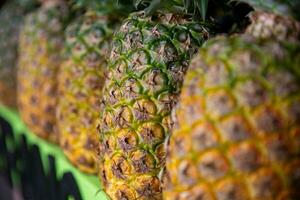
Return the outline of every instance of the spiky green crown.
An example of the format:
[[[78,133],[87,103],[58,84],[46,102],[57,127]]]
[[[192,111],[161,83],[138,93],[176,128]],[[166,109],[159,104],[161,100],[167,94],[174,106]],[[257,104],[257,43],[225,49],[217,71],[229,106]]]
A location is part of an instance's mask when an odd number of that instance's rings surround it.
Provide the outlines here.
[[[165,12],[165,11],[173,13],[179,13],[191,16],[196,20],[203,20],[203,21],[219,17],[228,13],[234,10],[235,5],[229,2],[231,0],[134,0],[135,7],[141,7],[145,9],[146,15],[150,15],[157,11],[161,11]]]
[[[198,13],[199,14],[201,15],[202,19],[205,19],[208,5],[208,0],[134,0],[134,4],[136,8],[140,7],[145,8],[145,11],[146,15],[150,15],[154,13],[154,12],[158,10],[163,11],[167,10],[167,11],[175,13],[183,13],[187,14],[192,12],[195,17]]]

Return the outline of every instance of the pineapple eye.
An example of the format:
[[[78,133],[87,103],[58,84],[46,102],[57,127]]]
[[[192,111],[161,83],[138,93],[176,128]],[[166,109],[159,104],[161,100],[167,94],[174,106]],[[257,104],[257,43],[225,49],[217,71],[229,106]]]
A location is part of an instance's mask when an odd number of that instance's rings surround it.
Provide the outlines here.
[[[181,199],[183,200],[187,199],[185,200],[210,200],[214,199],[214,198],[208,188],[204,186],[201,183],[197,185],[191,188],[191,189],[184,192],[179,192],[175,198],[171,198],[174,199],[179,198],[181,200]],[[221,198],[220,198],[220,199],[224,200]],[[234,199],[229,199],[232,200]]]
[[[260,70],[262,70],[259,66],[263,66],[263,58],[261,58],[259,54],[254,52],[250,52],[246,50],[239,50],[241,51],[233,52],[231,53],[231,57],[234,58],[229,60],[231,67],[232,65],[239,75],[247,75],[251,74],[260,73]]]
[[[79,58],[83,56],[86,52],[85,46],[81,43],[80,44],[79,42],[75,44],[75,48],[73,48],[73,55],[79,57]]]
[[[299,85],[292,74],[285,71],[275,71],[277,72],[272,72],[267,75],[267,80],[271,83],[274,90],[277,96],[283,97],[283,98],[291,95],[299,91]]]
[[[77,28],[75,24],[71,25],[70,25],[67,30],[67,39],[71,39],[71,41],[74,41],[76,36],[77,30]]]
[[[148,175],[143,175],[145,176],[139,176],[136,180],[135,184],[136,186],[136,190],[138,194],[141,199],[151,199],[155,200],[162,199],[161,194],[161,190],[162,190],[159,179],[156,177]]]
[[[84,35],[84,39],[86,43],[87,43],[89,47],[98,47],[100,44],[103,38],[102,39],[103,34],[102,34],[101,30],[95,29],[91,30],[90,31],[88,34]]]
[[[261,135],[269,134],[275,132],[281,132],[284,127],[282,116],[281,117],[280,113],[268,107],[263,107],[263,108],[255,112],[253,116],[257,130],[257,134],[263,134]]]
[[[135,30],[133,31],[128,34],[126,34],[125,39],[126,45],[125,43],[125,48],[128,49],[135,49],[140,47],[144,45],[142,45],[143,40],[141,32],[137,30]]]
[[[53,133],[53,128],[54,128],[53,124],[49,121],[45,121],[47,122],[44,122],[42,126],[44,131],[45,131],[46,134]]]
[[[222,181],[216,185],[216,192],[217,199],[228,200],[236,200],[245,199],[249,199],[245,188],[244,185],[243,185],[237,181],[233,181],[233,180],[228,179],[223,181]]]
[[[101,30],[95,30],[92,32],[93,38],[93,39],[98,40],[99,40],[99,37],[100,39],[103,34]]]
[[[165,64],[167,62],[176,61],[174,60],[178,57],[178,53],[176,47],[170,44],[170,43],[166,43],[168,44],[164,45],[162,57],[162,61],[163,59]]]
[[[104,112],[103,117],[103,126],[100,128],[104,129],[102,131],[108,130],[108,129],[112,128],[113,124],[114,124],[113,115],[113,114],[107,111],[108,112]]]
[[[114,195],[115,199],[125,200],[129,200],[136,199],[135,195],[135,191],[134,193],[133,189],[129,188],[129,186],[125,185],[119,185],[121,186],[117,186],[116,191]]]
[[[204,115],[202,103],[202,98],[194,97],[193,97],[187,101],[181,101],[180,104],[181,106],[179,110],[178,108],[177,114],[176,114],[178,118],[178,125],[182,125],[186,124],[187,125],[191,125],[198,122],[198,121],[202,119]]]
[[[212,147],[216,146],[218,141],[217,135],[211,126],[202,124],[200,124],[193,128],[192,128],[191,132],[193,149],[197,151],[202,151]]]
[[[276,137],[268,138],[265,142],[266,147],[268,151],[268,156],[270,160],[275,161],[286,161],[293,156],[290,148],[287,144],[286,139],[279,136]]]
[[[143,142],[150,145],[158,143],[160,143],[163,141],[165,133],[164,132],[164,128],[159,124],[153,123],[147,122],[149,123],[145,123],[139,128],[138,132],[143,140]]]
[[[181,158],[185,156],[192,150],[191,147],[191,141],[187,140],[186,139],[186,133],[184,132],[176,132],[177,135],[170,141],[170,155],[175,156],[179,158]]]
[[[251,136],[251,129],[248,123],[244,118],[237,116],[232,116],[234,117],[230,117],[222,121],[220,125],[220,128],[222,135],[226,141],[232,141],[232,142],[245,140]]]
[[[30,115],[30,119],[33,124],[35,125],[39,125],[40,122],[38,116],[36,114],[32,113]]]
[[[38,98],[34,95],[30,97],[30,102],[32,105],[36,105],[38,102]]]
[[[239,101],[239,103],[245,106],[247,106],[254,107],[259,105],[266,101],[266,100],[268,96],[267,89],[264,88],[263,85],[256,80],[248,80],[244,82],[239,82],[237,86],[236,87],[237,93],[237,97]]]
[[[144,73],[145,89],[146,89],[152,94],[154,94],[158,92],[164,88],[162,87],[166,85],[168,80],[167,81],[167,76],[162,72],[158,69],[151,69],[150,71],[145,74]]]
[[[140,75],[141,74],[147,69],[146,65],[148,64],[148,60],[149,60],[147,53],[143,51],[140,50],[135,52],[131,55],[132,59],[128,68],[128,70],[130,70],[136,74]]]
[[[155,161],[153,157],[150,153],[143,150],[137,150],[132,153],[130,157],[131,161],[133,164],[134,168],[137,173],[146,173],[154,169],[154,167]]]
[[[94,166],[94,162],[92,160],[88,160],[86,157],[82,156],[80,156],[77,160],[77,162],[81,164],[86,166],[93,167]]]
[[[62,26],[59,20],[60,19],[55,18],[53,19],[49,22],[47,23],[49,23],[49,27],[51,27],[51,31],[55,32],[59,32],[62,28]]]
[[[157,159],[160,162],[156,163],[158,164],[158,167],[163,167],[165,165],[166,159],[166,152],[165,145],[163,144],[161,144],[157,146],[155,151],[155,155]]]
[[[164,93],[160,95],[159,95],[158,99],[161,104],[159,108],[159,112],[163,115],[168,113],[173,109],[175,105],[178,100],[178,96],[175,94],[170,94],[170,92],[165,92],[167,93]]]
[[[205,84],[208,87],[217,87],[221,85],[225,85],[229,80],[229,72],[227,68],[223,63],[219,62],[212,62],[208,68],[205,67],[205,64],[204,64],[202,69],[204,70],[205,76],[206,77]]]
[[[54,115],[55,113],[55,109],[53,105],[47,105],[44,109],[45,112],[51,115]]]
[[[120,155],[116,155],[112,157],[110,162],[111,164],[110,169],[111,167],[111,171],[116,178],[120,179],[124,179],[133,172],[131,172],[131,167],[130,165],[124,156]]]
[[[124,97],[130,100],[136,99],[138,96],[141,90],[138,81],[132,78],[129,79],[124,82],[126,83],[123,83],[123,88],[125,89],[121,91],[124,91]]]
[[[131,150],[137,146],[138,140],[136,135],[134,131],[128,130],[121,130],[117,136],[117,138],[118,144],[122,150],[127,151]]]
[[[261,165],[262,159],[260,153],[254,144],[243,143],[232,147],[229,151],[230,158],[232,159],[233,165],[238,171],[243,172],[249,173],[254,171],[258,169]]]
[[[121,128],[128,127],[128,126],[132,120],[133,118],[132,113],[129,107],[125,106],[122,106],[122,107],[118,109],[114,118],[114,122],[112,123],[117,124],[117,126]]]
[[[209,181],[214,181],[226,175],[229,169],[229,168],[228,164],[223,156],[218,152],[214,151],[212,151],[205,153],[200,159],[198,165],[198,169],[203,178],[207,179]]]
[[[227,91],[223,90],[221,90],[219,91],[211,92],[207,94],[206,101],[206,111],[210,116],[215,117],[220,117],[225,115],[233,111],[235,107],[235,102],[234,100]]]
[[[157,111],[156,105],[150,100],[140,99],[142,100],[137,100],[133,107],[134,111],[134,115],[136,120],[141,121],[149,120]]]
[[[113,84],[111,88],[109,88],[108,97],[107,99],[109,104],[113,105],[112,106],[121,100],[121,98],[123,95],[121,91],[118,86],[114,85]]]
[[[117,60],[114,64],[114,69],[112,73],[113,73],[113,77],[114,77],[119,80],[121,78],[122,78],[127,69],[127,64],[125,60],[119,59],[121,60]]]
[[[183,160],[180,164],[179,162],[178,171],[178,178],[180,182],[181,183],[188,186],[192,186],[196,183],[198,175],[198,172],[195,166],[191,161],[187,160]]]
[[[109,135],[110,136],[106,135],[105,136],[105,137],[99,145],[100,155],[109,154],[111,154],[113,148],[114,149],[116,145],[116,144],[113,136]],[[102,132],[101,132],[101,134],[106,134]]]
[[[274,199],[282,189],[282,185],[281,184],[280,179],[276,173],[271,169],[267,168],[265,168],[255,173],[251,176],[249,181],[250,185],[250,189],[253,196],[253,198],[267,198]]]
[[[93,22],[92,18],[87,18],[84,22],[83,26],[87,27],[91,27],[91,26]]]
[[[99,55],[95,52],[91,52],[93,53],[88,53],[86,57],[85,58],[87,67],[92,68],[90,69],[94,69],[98,67],[99,67],[100,63],[101,65],[101,60]]]

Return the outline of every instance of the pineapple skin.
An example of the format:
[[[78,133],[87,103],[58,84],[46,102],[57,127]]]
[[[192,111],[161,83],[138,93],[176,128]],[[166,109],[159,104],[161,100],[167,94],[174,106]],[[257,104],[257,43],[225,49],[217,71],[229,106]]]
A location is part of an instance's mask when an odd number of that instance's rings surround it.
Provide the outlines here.
[[[100,176],[104,189],[112,200],[127,199],[155,200],[162,199],[162,193],[160,179],[165,162],[165,154],[164,143],[169,133],[171,124],[170,113],[176,102],[190,57],[195,53],[197,49],[209,36],[207,27],[192,22],[175,15],[159,15],[153,18],[147,17],[141,12],[132,14],[124,23],[114,37],[112,51],[109,64],[109,70],[105,84],[101,106],[101,112],[99,128],[100,140],[99,152],[100,156]]]
[[[250,16],[251,25],[247,27],[246,32],[246,34],[249,34],[256,38],[265,39],[272,39],[278,41],[287,41],[292,43],[296,42],[296,43],[300,41],[300,23],[292,18],[288,16],[284,16],[265,11],[256,11],[251,13],[250,12],[249,18]]]
[[[26,16],[24,27],[20,34],[18,73],[17,77],[18,79],[18,105],[21,116],[26,125],[37,135],[52,142],[57,142],[58,139],[55,130],[56,117],[55,116],[55,108],[57,104],[57,76],[58,70],[63,60],[63,56],[62,52],[64,44],[64,37],[63,32],[66,25],[68,14],[68,5],[63,1],[47,1],[37,11]]]
[[[19,34],[23,21],[24,9],[17,3],[18,2],[14,0],[8,2],[4,4],[0,11],[0,25],[1,23],[0,30],[0,103],[7,106],[15,108],[16,106],[16,59],[18,55],[17,51]]]
[[[95,152],[98,146],[99,138],[96,128],[99,120],[100,100],[105,78],[104,73],[107,69],[107,60],[109,56],[110,49],[113,32],[113,28],[116,24],[105,16],[91,11],[87,13],[76,22],[68,27],[66,35],[67,40],[66,45],[69,53],[68,58],[63,64],[59,72],[59,101],[57,109],[57,120],[60,144],[69,160],[83,172],[97,174],[97,165]]]
[[[180,98],[180,102],[174,113],[175,122],[174,130],[169,142],[166,167],[167,171],[164,181],[164,199],[169,200],[199,199],[212,200],[293,200],[300,199],[299,189],[300,185],[300,93],[300,43],[293,38],[282,40],[276,35],[267,37],[252,33],[253,27],[249,27],[246,36],[219,37],[208,42],[193,59],[187,73]],[[261,27],[257,22],[252,25]]]

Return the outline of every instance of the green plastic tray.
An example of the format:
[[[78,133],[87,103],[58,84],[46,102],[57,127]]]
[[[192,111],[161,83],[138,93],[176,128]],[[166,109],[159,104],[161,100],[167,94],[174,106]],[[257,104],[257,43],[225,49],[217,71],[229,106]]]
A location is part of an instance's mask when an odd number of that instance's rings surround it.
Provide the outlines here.
[[[33,144],[37,145],[40,149],[41,156],[44,167],[47,171],[46,166],[48,166],[48,155],[52,155],[56,159],[56,163],[57,177],[61,178],[64,173],[68,172],[72,173],[76,181],[80,191],[83,200],[107,200],[109,199],[106,194],[102,190],[98,177],[94,175],[90,175],[83,173],[76,168],[67,160],[62,151],[57,145],[50,143],[38,137],[34,134],[29,131],[21,119],[16,111],[12,110],[0,105],[0,115],[8,121],[12,126],[15,135],[17,139],[22,135],[20,134],[25,134],[29,144]]]

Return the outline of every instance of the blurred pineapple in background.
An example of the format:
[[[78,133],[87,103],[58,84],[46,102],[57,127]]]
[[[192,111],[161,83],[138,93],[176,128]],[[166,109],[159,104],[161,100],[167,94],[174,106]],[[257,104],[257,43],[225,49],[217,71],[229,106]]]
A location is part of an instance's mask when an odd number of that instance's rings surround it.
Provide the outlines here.
[[[256,11],[250,14],[251,25],[247,27],[245,34],[228,37],[219,37],[208,41],[193,60],[185,78],[179,104],[175,114],[176,124],[174,132],[171,136],[167,160],[167,172],[164,196],[166,200],[194,200],[198,199],[217,200],[295,200],[300,199],[300,133],[300,36],[300,24],[292,18],[275,14],[271,11]]]
[[[88,173],[97,174],[97,169],[95,155],[95,149],[98,145],[99,141],[96,128],[98,120],[100,107],[100,99],[105,78],[104,74],[108,67],[107,62],[111,47],[111,42],[114,30],[117,28],[120,21],[124,15],[125,7],[115,1],[104,1],[100,2],[95,0],[93,1],[81,1],[86,6],[88,11],[76,21],[67,28],[66,35],[67,59],[62,65],[59,71],[59,101],[57,109],[57,120],[60,144],[69,160],[81,170]],[[114,15],[117,11],[120,15]],[[119,11],[123,8],[123,12]]]
[[[19,40],[19,33],[23,23],[24,15],[35,8],[36,4],[36,0],[10,0],[5,2],[3,6],[0,10],[0,104],[2,104],[11,107],[16,107],[16,65],[18,57],[18,51],[17,51]]]
[[[32,13],[26,17],[24,27],[20,35],[20,39],[18,71],[18,104],[20,113],[26,125],[37,135],[53,142],[57,142],[57,136],[55,132],[55,110],[57,103],[57,73],[63,59],[64,35],[64,31],[69,19],[69,8],[66,1],[62,0],[42,0],[42,6],[36,12]]]

